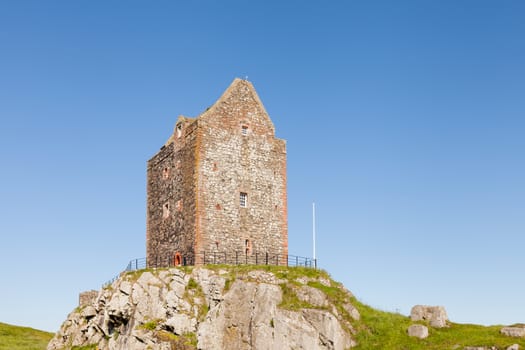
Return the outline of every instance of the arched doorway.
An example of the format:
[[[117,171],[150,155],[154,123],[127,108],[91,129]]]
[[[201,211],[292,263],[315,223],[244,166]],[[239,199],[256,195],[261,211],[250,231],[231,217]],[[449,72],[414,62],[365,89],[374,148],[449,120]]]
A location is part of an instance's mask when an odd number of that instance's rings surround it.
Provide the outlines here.
[[[182,255],[178,252],[176,252],[174,258],[174,266],[181,266],[182,264],[183,258],[182,260]]]

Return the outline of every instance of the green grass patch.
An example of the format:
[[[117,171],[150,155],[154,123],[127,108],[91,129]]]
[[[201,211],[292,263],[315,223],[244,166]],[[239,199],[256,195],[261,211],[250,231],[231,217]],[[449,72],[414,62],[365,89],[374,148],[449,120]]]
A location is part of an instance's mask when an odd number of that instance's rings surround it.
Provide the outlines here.
[[[78,346],[74,346],[70,349],[73,350],[96,350],[98,349],[97,344],[90,344],[92,345]]]
[[[205,295],[200,285],[192,278],[190,278],[186,287],[185,294],[184,298],[193,306],[197,306],[198,312],[197,318],[199,321],[203,321],[209,310],[209,306],[206,304],[206,300]],[[201,302],[198,305],[196,301]]]
[[[197,349],[197,339],[196,334],[192,333],[188,333],[181,335],[176,335],[167,331],[162,330],[156,333],[156,338],[163,342],[169,342],[172,349],[183,350],[192,350]]]
[[[395,350],[429,350],[462,349],[468,346],[483,347],[489,347],[494,346],[498,349],[505,349],[513,344],[519,344],[521,348],[525,347],[525,339],[511,338],[500,334],[501,326],[485,326],[451,323],[449,327],[437,329],[428,326],[429,330],[429,337],[425,339],[419,339],[407,336],[407,330],[410,325],[415,323],[408,317],[400,314],[381,311],[372,308],[353,299],[352,304],[357,308],[361,315],[361,321],[355,325],[357,332],[356,339],[358,343],[356,350],[370,350],[374,349]]]
[[[46,349],[47,345],[54,335],[53,333],[46,332],[26,327],[15,326],[7,324],[0,323],[0,350],[42,350]]]
[[[161,321],[162,320],[156,319],[155,320],[151,320],[142,324],[137,326],[138,329],[148,330],[149,331],[153,331],[157,328]]]

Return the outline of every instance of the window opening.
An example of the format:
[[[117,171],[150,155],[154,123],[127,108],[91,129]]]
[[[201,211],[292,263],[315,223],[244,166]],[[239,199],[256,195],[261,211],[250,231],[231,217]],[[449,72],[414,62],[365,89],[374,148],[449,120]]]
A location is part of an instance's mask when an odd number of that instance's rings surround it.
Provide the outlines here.
[[[247,134],[248,136],[248,126],[244,125],[241,126],[241,131],[242,135],[246,136]]]
[[[168,218],[170,214],[170,210],[169,203],[165,203],[163,206],[163,218]]]
[[[246,255],[251,255],[252,251],[252,242],[248,239],[246,239],[245,242],[245,249]]]
[[[163,170],[162,175],[164,179],[168,179],[169,175],[169,168],[167,167],[166,166]]]
[[[247,195],[248,197],[247,193],[243,192],[240,192],[240,206],[246,208],[247,206]]]
[[[177,124],[176,129],[177,138],[180,138],[182,135],[182,123],[178,123],[180,124]]]

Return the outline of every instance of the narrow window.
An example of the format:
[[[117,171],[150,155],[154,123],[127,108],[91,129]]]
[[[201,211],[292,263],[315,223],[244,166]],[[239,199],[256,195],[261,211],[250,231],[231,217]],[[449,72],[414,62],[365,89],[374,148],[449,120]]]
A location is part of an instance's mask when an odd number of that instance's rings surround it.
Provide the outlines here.
[[[177,124],[176,129],[177,138],[180,138],[182,135],[182,123],[178,123],[180,124]]]
[[[249,135],[248,134],[248,126],[244,125],[242,125],[241,128],[241,132],[243,136]]]
[[[170,214],[170,210],[169,203],[165,203],[163,206],[163,218],[168,218]]]
[[[240,193],[240,206],[246,208],[247,206],[247,195],[248,197],[247,193],[241,192]]]
[[[169,168],[167,167],[166,166],[163,170],[162,174],[163,178],[164,179],[168,179],[169,175]]]
[[[245,239],[245,251],[246,255],[251,255],[252,251],[252,245],[251,241],[247,239],[246,241]]]

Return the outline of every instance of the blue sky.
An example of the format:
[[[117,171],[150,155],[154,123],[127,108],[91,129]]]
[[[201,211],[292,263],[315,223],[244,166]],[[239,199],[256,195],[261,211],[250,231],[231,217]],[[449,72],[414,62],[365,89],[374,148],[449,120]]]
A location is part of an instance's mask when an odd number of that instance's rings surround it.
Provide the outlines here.
[[[145,215],[146,163],[170,135],[178,115],[196,116],[214,103],[235,77],[247,77],[254,85],[276,127],[277,136],[287,140],[288,154],[289,241],[291,254],[311,256],[311,202],[316,201],[319,265],[354,292],[359,299],[378,308],[408,314],[414,304],[445,305],[451,321],[464,323],[505,324],[525,321],[523,262],[525,234],[525,3],[521,1],[302,1],[154,1],[21,1],[0,1],[0,218],[2,281],[0,292],[0,321],[54,331],[76,305],[79,291],[96,288],[122,270],[130,259],[145,256]]]

